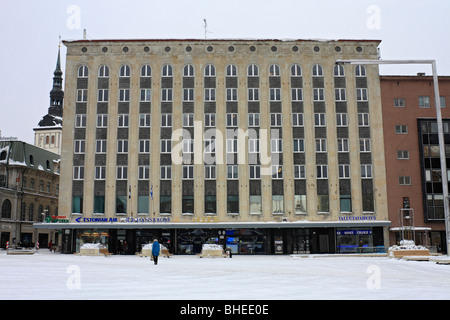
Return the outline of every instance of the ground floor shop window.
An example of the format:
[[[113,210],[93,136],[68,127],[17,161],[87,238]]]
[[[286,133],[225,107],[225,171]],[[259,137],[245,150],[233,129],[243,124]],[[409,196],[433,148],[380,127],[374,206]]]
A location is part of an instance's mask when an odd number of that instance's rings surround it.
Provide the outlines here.
[[[77,232],[76,241],[75,251],[80,253],[80,249],[83,244],[88,243],[96,244],[98,243],[105,246],[108,249],[110,236],[108,230],[92,229],[93,230],[89,229],[84,230],[82,229]]]
[[[377,248],[375,248],[373,243],[372,228],[351,228],[353,229],[345,228],[336,228],[336,244],[338,253],[368,253],[377,252]],[[384,247],[380,247],[379,249],[384,251]]]

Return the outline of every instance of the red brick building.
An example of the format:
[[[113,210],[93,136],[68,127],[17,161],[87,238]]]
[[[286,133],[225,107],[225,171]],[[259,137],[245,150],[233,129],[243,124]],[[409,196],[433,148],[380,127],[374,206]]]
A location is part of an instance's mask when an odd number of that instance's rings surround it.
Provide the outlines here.
[[[414,239],[417,245],[433,246],[440,252],[446,250],[445,229],[439,150],[433,82],[432,77],[419,74],[415,76],[380,76],[383,116],[383,123],[385,148],[389,219],[393,222],[390,231],[390,245],[395,244],[402,239]],[[446,146],[447,168],[450,163],[450,76],[439,77],[439,90]]]

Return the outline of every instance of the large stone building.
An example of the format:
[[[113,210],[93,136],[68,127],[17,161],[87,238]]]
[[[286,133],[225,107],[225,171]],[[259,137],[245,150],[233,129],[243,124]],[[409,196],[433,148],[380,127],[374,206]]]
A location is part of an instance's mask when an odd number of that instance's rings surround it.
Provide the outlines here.
[[[383,117],[384,131],[388,197],[389,207],[389,218],[392,222],[390,237],[390,244],[395,244],[404,238],[414,240],[418,244],[429,246],[440,252],[446,251],[446,242],[444,208],[442,188],[440,157],[437,128],[433,77],[422,74],[415,76],[381,76],[380,81],[382,96]],[[444,126],[445,150],[448,168],[450,161],[450,111],[449,107],[450,95],[450,77],[438,76],[441,110]]]
[[[35,228],[58,228],[63,230],[63,252],[76,252],[84,242],[102,242],[113,252],[134,253],[156,236],[175,253],[197,253],[203,243],[220,243],[238,253],[311,253],[373,251],[388,245],[388,216],[379,74],[376,65],[340,66],[335,63],[337,59],[378,59],[378,40],[188,40],[179,40],[81,40],[64,42],[67,48],[61,178],[60,215],[68,217],[69,223],[37,224]]]
[[[58,216],[59,172],[59,155],[18,140],[5,139],[0,141],[0,248],[6,248],[9,243],[9,248],[35,246],[39,241],[40,248],[46,248],[49,242],[58,244],[58,235],[55,230],[47,229],[33,229],[33,223],[48,221]]]

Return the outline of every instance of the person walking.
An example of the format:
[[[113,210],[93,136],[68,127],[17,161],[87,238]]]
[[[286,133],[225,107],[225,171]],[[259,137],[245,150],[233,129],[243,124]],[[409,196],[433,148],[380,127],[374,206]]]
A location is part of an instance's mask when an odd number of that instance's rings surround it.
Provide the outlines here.
[[[159,256],[161,250],[160,245],[157,240],[158,239],[155,239],[152,245],[152,254],[153,260],[155,265],[157,265],[158,260],[158,256]]]

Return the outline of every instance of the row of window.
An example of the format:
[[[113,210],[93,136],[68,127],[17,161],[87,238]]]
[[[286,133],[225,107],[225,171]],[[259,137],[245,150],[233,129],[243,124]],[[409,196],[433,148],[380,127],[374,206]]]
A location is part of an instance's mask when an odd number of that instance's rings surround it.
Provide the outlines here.
[[[260,165],[249,165],[249,179],[261,179],[261,176],[264,172]],[[204,178],[207,180],[216,180],[216,165],[204,165]],[[372,164],[360,164],[360,174],[362,179],[372,179]],[[182,179],[194,179],[194,165],[182,165]],[[328,165],[316,165],[316,179],[328,179]],[[116,166],[116,180],[128,180],[128,166]],[[172,166],[160,166],[160,180],[172,180]],[[150,166],[138,166],[138,180],[149,180],[150,176]],[[238,169],[238,165],[227,165],[227,180],[239,179]],[[272,179],[283,179],[283,165],[271,165],[271,173]],[[350,179],[350,165],[346,164],[338,165],[339,178],[344,179]],[[294,179],[306,179],[305,165],[294,165]],[[73,166],[73,180],[84,180],[85,174],[83,166]],[[95,166],[95,180],[106,180],[106,166]]]
[[[226,153],[239,153],[239,141],[236,137],[232,139],[226,139]],[[270,149],[271,153],[283,153],[283,139],[270,139]],[[327,138],[315,138],[315,152],[327,152]],[[349,138],[337,138],[337,152],[349,152]],[[359,152],[371,152],[371,138],[359,138]],[[172,139],[160,139],[160,153],[172,153]],[[182,153],[194,153],[194,139],[182,139]],[[248,139],[248,153],[260,153],[260,139]],[[305,140],[301,138],[293,139],[293,153],[305,152]],[[74,154],[84,154],[86,151],[86,140],[74,140]],[[204,153],[215,153],[216,139],[204,139]],[[139,153],[150,153],[150,139],[139,139]],[[129,143],[127,139],[117,141],[117,153],[128,153],[129,149],[128,147]],[[96,154],[107,153],[107,140],[96,140]],[[402,158],[397,154],[398,159],[406,159],[409,154],[401,156]],[[408,152],[403,150],[403,153]]]
[[[42,204],[40,204],[36,213],[34,206],[34,203],[29,203],[27,211],[27,205],[24,201],[21,205],[21,211],[20,216],[18,220],[23,221],[43,221],[45,216],[51,216],[51,212],[50,206],[46,206],[46,209]],[[10,199],[5,199],[2,204],[1,211],[1,218],[8,219],[12,219],[12,207]],[[55,213],[57,216],[58,208],[56,208]]]
[[[216,67],[212,64],[207,64],[203,70],[203,76],[208,77],[216,77]],[[259,67],[255,64],[250,64],[247,68],[247,76],[252,77],[256,77],[260,75]],[[268,73],[269,77],[277,77],[281,76],[280,67],[275,64],[269,65]],[[169,64],[164,64],[161,69],[161,73],[162,77],[173,77],[173,67]],[[302,67],[298,64],[293,64],[290,68],[290,75],[294,77],[298,77],[302,76]],[[226,66],[226,77],[237,77],[238,74],[236,65],[231,64]],[[195,77],[194,66],[189,64],[183,67],[183,77]],[[127,65],[122,65],[119,69],[119,77],[123,78],[131,76],[131,68]],[[315,77],[323,77],[324,75],[323,67],[319,64],[315,64],[312,68],[312,75]],[[98,75],[99,78],[108,78],[110,75],[109,67],[105,65],[99,66]],[[152,69],[150,65],[142,65],[140,73],[140,77],[152,77]],[[89,68],[85,65],[81,65],[78,69],[78,78],[87,78],[89,75]],[[335,65],[333,69],[333,75],[336,77],[345,77],[344,67],[341,65]],[[360,77],[366,77],[366,68],[362,65],[357,65],[355,68],[355,76]]]
[[[247,88],[247,101],[260,101],[260,88]],[[173,88],[161,88],[161,102],[173,102]],[[227,102],[234,102],[238,101],[238,88],[226,88],[226,93],[225,97]],[[194,88],[183,88],[182,102],[191,102],[195,101]],[[205,88],[204,93],[203,100],[207,102],[212,102],[216,101],[216,88]],[[269,101],[275,102],[277,101],[281,101],[281,88],[269,88]],[[299,101],[303,101],[303,88],[291,88],[291,101],[297,102]],[[313,88],[313,101],[325,101],[325,88]],[[356,101],[368,101],[368,88],[356,88]],[[150,102],[152,98],[152,89],[140,89],[140,102]],[[98,89],[97,102],[109,102],[109,89]],[[335,88],[335,101],[341,102],[346,101],[346,88]],[[130,89],[119,89],[119,102],[130,102]],[[77,102],[87,102],[88,98],[88,89],[77,89]]]
[[[25,176],[24,175],[22,182],[23,188],[26,189],[35,190],[35,179],[31,177],[28,185],[28,178]],[[51,183],[49,182],[46,183],[42,180],[40,180],[39,183],[39,189],[37,189],[41,192],[51,193]],[[56,184],[55,193],[57,196],[59,193],[59,184]]]
[[[430,108],[431,106],[430,100],[430,96],[419,96],[418,99],[418,104],[420,108]],[[394,98],[394,107],[406,107],[405,99],[403,98]],[[441,108],[445,108],[446,106],[446,100],[444,96],[440,96],[440,104]]]
[[[292,127],[304,127],[304,117],[303,113],[291,113],[291,123]],[[260,113],[249,113],[247,116],[247,123],[248,127],[260,127]],[[279,127],[283,126],[282,117],[282,113],[270,113],[270,127]],[[182,113],[182,127],[194,127],[194,113]],[[216,113],[204,113],[204,127],[216,127]],[[238,113],[227,113],[225,119],[227,127],[238,127]],[[314,113],[314,127],[326,127],[326,113]],[[336,113],[336,127],[346,127],[349,125],[347,113]],[[96,128],[106,128],[108,125],[108,114],[97,114]],[[369,113],[358,113],[358,127],[366,127],[370,126],[369,119]],[[151,114],[139,114],[139,127],[151,127]],[[85,128],[87,124],[87,115],[83,114],[76,114],[75,128]],[[164,113],[161,117],[160,127],[172,127],[173,123],[172,118],[172,114]],[[130,127],[129,114],[119,114],[118,118],[117,127]],[[401,133],[401,128],[396,127],[396,132]]]

